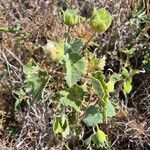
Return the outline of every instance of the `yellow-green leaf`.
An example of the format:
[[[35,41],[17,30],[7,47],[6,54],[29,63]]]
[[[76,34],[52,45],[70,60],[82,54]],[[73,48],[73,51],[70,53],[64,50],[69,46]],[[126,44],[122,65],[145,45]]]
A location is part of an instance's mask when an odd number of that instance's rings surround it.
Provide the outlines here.
[[[63,116],[56,116],[55,119],[53,126],[53,130],[56,134],[61,133],[64,138],[68,137],[66,136],[69,135],[69,124],[67,119]]]
[[[132,80],[130,79],[126,79],[123,84],[124,90],[125,93],[128,94],[131,92],[132,88]]]
[[[106,146],[107,146],[108,143],[106,134],[101,130],[98,130],[97,132],[92,135],[92,140],[97,146],[102,148]]]

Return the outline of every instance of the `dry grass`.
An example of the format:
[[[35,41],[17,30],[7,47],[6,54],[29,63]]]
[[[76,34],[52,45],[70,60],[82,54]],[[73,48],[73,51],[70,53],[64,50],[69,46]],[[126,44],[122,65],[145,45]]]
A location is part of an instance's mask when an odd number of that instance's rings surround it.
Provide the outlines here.
[[[22,107],[16,115],[14,111],[14,102],[15,100],[13,91],[17,88],[22,86],[23,80],[22,71],[22,67],[30,57],[34,57],[39,65],[43,65],[42,63],[44,59],[41,51],[41,47],[46,41],[48,39],[58,40],[62,38],[65,28],[61,23],[57,5],[58,0],[53,0],[52,2],[41,0],[0,0],[0,28],[7,25],[11,28],[18,26],[21,26],[21,32],[30,34],[27,36],[21,36],[13,33],[0,33],[0,37],[3,36],[0,40],[0,71],[4,69],[1,62],[6,62],[8,73],[8,77],[3,77],[0,81],[0,138],[1,136],[0,145],[0,149],[5,150],[11,150],[15,149],[26,150],[43,149],[45,150],[62,149],[62,142],[59,136],[54,135],[52,128],[53,114],[54,114],[52,98],[57,85],[49,85],[44,92],[43,99],[38,102],[34,102],[34,100],[30,99],[24,102]],[[112,119],[107,127],[104,127],[104,129],[110,137],[112,146],[117,150],[133,150],[131,149],[140,150],[148,150],[150,141],[150,121],[149,112],[150,110],[147,104],[150,98],[149,88],[150,78],[145,75],[144,78],[138,77],[143,81],[134,86],[139,88],[135,88],[125,105],[123,101],[122,109],[117,114],[116,118]],[[110,58],[107,66],[114,71],[119,69],[115,65],[120,57],[118,54],[125,47],[137,47],[137,53],[136,62],[141,57],[140,53],[150,46],[143,33],[135,37],[133,34],[133,28],[129,25],[132,18],[133,9],[139,9],[135,0],[130,1],[130,3],[126,0],[109,1],[107,0],[99,1],[101,0],[95,0],[94,3],[96,7],[106,7],[113,14],[114,18],[111,28],[104,35],[97,35],[95,41],[97,41],[99,45],[96,49],[98,55],[100,58],[103,54],[107,54]],[[73,35],[78,36],[86,40],[89,38],[91,31],[90,27],[84,26],[77,27],[72,31]],[[85,13],[84,9],[85,9],[84,2],[75,0],[67,3],[67,7],[72,8],[76,8],[80,7],[80,11]],[[7,126],[11,129],[16,128],[18,129],[17,136],[13,137],[10,132],[4,132]],[[145,24],[143,28],[144,32],[149,30],[149,24]],[[21,41],[17,48],[13,48],[18,39]],[[149,14],[149,6],[148,2],[144,7]],[[93,7],[88,7],[89,11],[93,9]],[[136,63],[135,68],[140,66]],[[89,3],[88,6],[94,6]],[[86,31],[88,27],[88,33]],[[135,82],[139,80],[136,79]]]

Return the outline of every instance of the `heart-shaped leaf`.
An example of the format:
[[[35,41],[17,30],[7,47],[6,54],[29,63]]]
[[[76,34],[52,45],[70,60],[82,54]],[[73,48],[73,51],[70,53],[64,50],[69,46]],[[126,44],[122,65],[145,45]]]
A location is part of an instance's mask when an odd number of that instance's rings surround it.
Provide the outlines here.
[[[85,117],[83,121],[84,121],[84,123],[88,126],[94,126],[98,124],[98,123],[102,123],[103,121],[103,117],[99,110],[99,108],[92,105],[86,110],[85,115]]]

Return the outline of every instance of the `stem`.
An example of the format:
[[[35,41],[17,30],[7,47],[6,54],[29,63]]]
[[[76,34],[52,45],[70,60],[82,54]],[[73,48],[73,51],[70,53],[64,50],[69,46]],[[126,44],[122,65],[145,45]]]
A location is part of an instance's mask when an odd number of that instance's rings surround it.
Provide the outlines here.
[[[83,51],[84,51],[91,40],[95,35],[96,31],[94,31],[91,35],[90,37],[83,47]]]
[[[69,25],[68,28],[68,34],[70,31],[71,27]]]
[[[71,150],[68,146],[68,145],[64,143],[64,146],[68,149],[66,150]]]

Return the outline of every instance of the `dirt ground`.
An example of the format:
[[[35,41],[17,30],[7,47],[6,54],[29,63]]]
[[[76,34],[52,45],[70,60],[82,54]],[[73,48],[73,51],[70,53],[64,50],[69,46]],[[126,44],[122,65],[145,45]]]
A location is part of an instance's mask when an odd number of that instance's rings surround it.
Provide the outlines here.
[[[109,68],[118,74],[120,68],[119,64],[120,60],[120,51],[125,47],[130,48],[135,47],[136,51],[134,55],[130,60],[132,67],[136,69],[145,70],[141,73],[133,77],[133,90],[126,98],[121,91],[117,91],[117,95],[112,95],[116,100],[118,95],[119,103],[122,109],[118,111],[116,117],[112,118],[108,125],[102,125],[102,128],[109,137],[113,150],[150,150],[150,67],[150,63],[146,66],[143,65],[144,53],[150,53],[150,18],[148,21],[143,19],[142,21],[134,16],[135,10],[144,12],[150,17],[150,2],[145,0],[129,0],[114,0],[90,0],[92,1],[78,0],[63,1],[57,0],[0,0],[0,150],[50,150],[61,150],[64,142],[57,136],[53,133],[52,126],[52,116],[55,112],[55,106],[52,101],[53,93],[62,86],[51,82],[45,91],[49,98],[45,98],[38,102],[30,101],[27,105],[26,101],[23,101],[18,112],[14,111],[17,94],[13,92],[22,87],[24,79],[22,74],[23,66],[27,63],[30,58],[33,58],[38,65],[43,67],[48,68],[42,49],[48,40],[59,40],[63,38],[66,27],[62,22],[60,18],[61,10],[72,9],[79,9],[80,15],[87,18],[91,17],[94,6],[98,8],[105,7],[115,16],[112,25],[108,31],[102,35],[97,34],[94,40],[99,46],[94,50],[99,58],[105,54],[107,57],[107,63],[105,67],[106,75]],[[71,136],[67,142],[70,149],[73,150],[82,150],[86,149],[86,145],[81,141]],[[131,21],[136,21],[136,26],[131,27]],[[89,47],[91,52],[96,47]],[[94,150],[99,149],[100,148],[93,147]],[[6,31],[9,27],[9,32]],[[56,76],[56,78],[62,78],[57,76]],[[5,67],[3,64],[5,61]],[[86,137],[88,137],[88,131]]]

